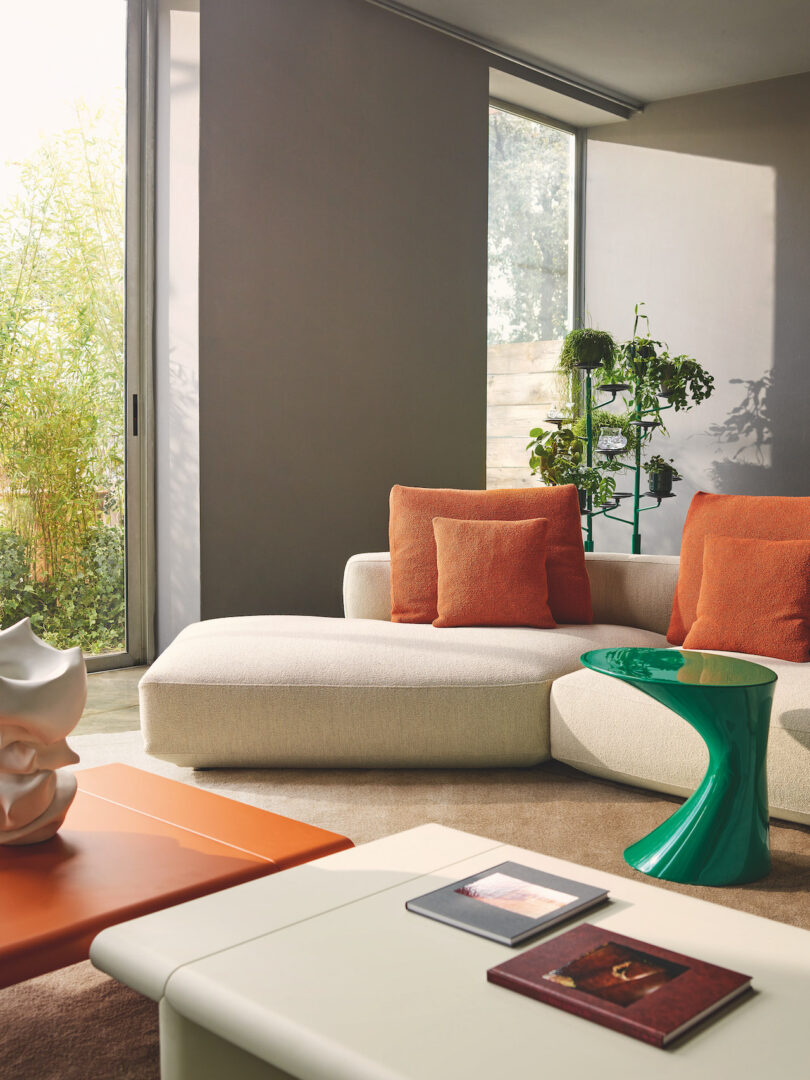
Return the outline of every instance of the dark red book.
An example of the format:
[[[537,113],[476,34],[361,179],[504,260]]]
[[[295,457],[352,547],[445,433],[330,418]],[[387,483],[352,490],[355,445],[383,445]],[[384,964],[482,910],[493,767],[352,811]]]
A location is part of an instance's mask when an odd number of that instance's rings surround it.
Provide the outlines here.
[[[751,977],[586,923],[582,924],[487,971],[488,981],[663,1048],[750,988]]]

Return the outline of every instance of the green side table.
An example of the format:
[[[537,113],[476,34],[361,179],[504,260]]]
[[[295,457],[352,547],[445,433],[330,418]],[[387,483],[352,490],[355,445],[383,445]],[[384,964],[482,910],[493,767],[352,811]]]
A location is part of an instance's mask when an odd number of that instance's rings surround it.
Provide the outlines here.
[[[699,732],[709,751],[709,767],[699,787],[669,819],[624,851],[625,862],[646,874],[669,881],[714,886],[742,884],[763,878],[770,870],[769,821],[766,768],[767,741],[776,674],[760,664],[712,653],[664,649],[627,647],[592,650],[581,656],[582,663],[592,670],[621,679],[673,710]]]

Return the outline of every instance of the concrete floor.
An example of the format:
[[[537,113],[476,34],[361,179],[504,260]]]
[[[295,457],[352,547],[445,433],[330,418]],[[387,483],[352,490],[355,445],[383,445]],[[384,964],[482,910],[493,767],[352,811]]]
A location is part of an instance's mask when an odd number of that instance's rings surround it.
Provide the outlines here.
[[[93,673],[88,675],[88,692],[87,703],[82,717],[73,734],[83,734],[119,732],[140,728],[137,684],[147,668],[140,666]]]

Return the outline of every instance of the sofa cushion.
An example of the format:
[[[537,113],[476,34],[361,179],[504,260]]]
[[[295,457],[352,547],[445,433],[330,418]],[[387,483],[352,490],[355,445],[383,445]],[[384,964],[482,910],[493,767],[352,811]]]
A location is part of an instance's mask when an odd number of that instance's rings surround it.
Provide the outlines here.
[[[554,630],[522,628],[438,628],[424,624],[402,625],[372,620],[274,616],[256,616],[205,621],[186,628],[146,673],[140,684],[142,726],[148,753],[184,766],[401,767],[531,765],[549,757],[548,702],[551,680],[578,668],[581,653],[610,645],[664,645],[663,636],[636,628],[604,625],[562,626]]]
[[[773,540],[810,539],[810,497],[720,495],[698,492],[693,498],[687,514],[682,537],[679,573],[667,636],[670,644],[681,645],[696,618],[702,575],[704,540],[707,535]]]
[[[550,694],[551,756],[580,770],[599,776],[662,792],[681,795],[692,794],[702,778],[708,765],[708,754],[701,736],[683,719],[641,691],[620,680],[582,669],[555,681]],[[731,652],[723,654],[763,664],[777,674],[771,719],[768,752],[768,780],[771,814],[788,820],[810,824],[810,770],[807,765],[810,748],[810,665],[790,663],[782,660]]]
[[[683,641],[685,649],[736,650],[801,663],[810,661],[810,540],[770,541],[708,535],[705,540],[702,579],[696,619]]]
[[[437,616],[437,562],[433,523],[435,517],[475,520],[521,520],[546,517],[549,521],[546,566],[549,588],[549,606],[556,621],[562,623],[591,623],[593,619],[588,576],[586,572],[578,497],[573,485],[487,491],[413,488],[396,485],[390,494],[390,520],[392,622],[405,623],[431,623]]]
[[[470,521],[438,517],[433,522],[437,553],[438,579],[437,616],[432,625],[442,628],[472,626],[518,626],[550,629],[557,625],[549,609],[546,567],[546,539],[548,520],[543,518],[518,521]]]

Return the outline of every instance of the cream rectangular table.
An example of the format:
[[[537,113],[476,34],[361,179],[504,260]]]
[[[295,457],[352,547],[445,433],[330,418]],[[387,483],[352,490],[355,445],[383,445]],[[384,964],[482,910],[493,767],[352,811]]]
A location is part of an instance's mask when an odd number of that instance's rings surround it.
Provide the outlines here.
[[[810,1057],[810,932],[437,825],[427,825],[105,930],[94,940],[90,955],[96,966],[160,1003],[162,1079],[212,1080],[489,1080],[497,1076],[625,1079],[637,1076],[707,1080],[773,1076],[785,1080],[807,1080]],[[609,889],[612,901],[581,919],[754,976],[755,994],[666,1052],[486,982],[486,970],[518,951],[405,911],[405,900],[509,859]]]

